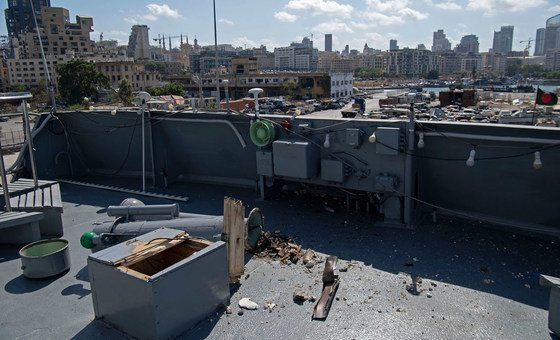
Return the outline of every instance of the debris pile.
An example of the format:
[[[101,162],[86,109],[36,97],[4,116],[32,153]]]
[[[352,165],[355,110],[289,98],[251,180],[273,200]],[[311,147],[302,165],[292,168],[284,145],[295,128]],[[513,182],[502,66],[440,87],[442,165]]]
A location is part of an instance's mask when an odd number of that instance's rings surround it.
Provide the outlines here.
[[[262,232],[255,248],[253,250],[253,254],[262,258],[278,259],[285,264],[289,261],[296,264],[303,255],[302,246],[294,243],[292,238],[279,234],[273,234],[269,232]]]

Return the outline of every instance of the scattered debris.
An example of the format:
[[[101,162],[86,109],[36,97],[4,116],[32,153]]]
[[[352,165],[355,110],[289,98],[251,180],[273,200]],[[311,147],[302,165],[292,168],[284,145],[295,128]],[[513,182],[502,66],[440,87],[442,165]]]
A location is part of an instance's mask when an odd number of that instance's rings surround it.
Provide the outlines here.
[[[410,267],[414,266],[414,263],[410,262],[406,262],[408,263],[405,263],[402,265],[406,267]]]
[[[334,209],[325,204],[324,207],[325,211],[332,213],[336,212],[335,211]]]
[[[482,281],[486,284],[489,284],[494,283],[494,280],[490,279],[485,279]]]
[[[228,314],[232,314],[232,310],[231,306],[227,306],[225,311],[227,315]]]
[[[303,302],[309,300],[309,298],[305,292],[301,287],[297,287],[294,289],[293,296],[293,301],[296,302]]]
[[[265,306],[265,310],[268,310],[271,314],[272,312],[272,311],[276,306],[276,304],[274,303],[267,303]]]
[[[309,269],[313,268],[315,266],[315,262],[311,260],[312,261],[310,261],[306,263],[305,262],[305,267]]]
[[[420,284],[422,283],[422,279],[418,276],[412,276],[412,283],[405,286],[407,291],[408,292],[413,295],[420,295],[421,291],[421,290],[418,289],[418,284]]]
[[[312,249],[308,249],[304,254],[302,260],[304,265],[305,264],[306,264],[313,260],[315,257],[316,256],[314,251]]]
[[[240,309],[237,314],[240,316],[242,316],[244,313],[243,309]]]
[[[429,298],[433,297],[432,296],[432,294],[431,293],[427,293],[426,297],[427,296]]]
[[[253,252],[256,256],[263,258],[279,259],[282,263],[297,263],[302,256],[302,246],[294,243],[291,237],[278,234],[273,235],[269,232],[263,232],[261,235]]]
[[[321,295],[314,309],[312,319],[318,319],[323,320],[327,318],[328,314],[340,282],[338,276],[333,273],[336,267],[337,257],[335,256],[329,256],[326,261],[322,279],[323,283],[323,287]]]
[[[259,306],[249,298],[245,297],[246,298],[242,298],[239,302],[239,307],[249,310],[255,310],[259,308]]]
[[[530,284],[526,284],[524,285],[525,287],[530,289],[531,288]]]

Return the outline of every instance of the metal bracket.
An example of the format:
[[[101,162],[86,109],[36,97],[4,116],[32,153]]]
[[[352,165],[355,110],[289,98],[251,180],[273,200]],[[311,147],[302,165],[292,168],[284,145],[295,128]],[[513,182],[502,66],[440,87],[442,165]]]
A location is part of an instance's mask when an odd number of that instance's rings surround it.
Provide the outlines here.
[[[334,269],[336,268],[337,256],[329,256],[325,264],[325,268],[323,274],[323,289],[320,297],[314,309],[312,319],[317,320],[324,320],[327,318],[330,308],[335,297],[336,292],[340,283],[338,275],[334,275]]]

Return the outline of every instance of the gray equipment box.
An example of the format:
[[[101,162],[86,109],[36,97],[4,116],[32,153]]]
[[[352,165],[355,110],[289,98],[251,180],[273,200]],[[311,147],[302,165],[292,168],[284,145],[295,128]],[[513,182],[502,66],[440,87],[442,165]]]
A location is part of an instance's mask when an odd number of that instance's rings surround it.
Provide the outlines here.
[[[285,139],[273,141],[273,152],[274,174],[280,176],[290,177],[304,179],[309,179],[316,176],[319,168],[319,153],[316,147],[307,141]]]
[[[393,155],[398,155],[399,151],[400,133],[400,128],[384,127],[379,127],[375,132],[378,143],[376,143],[376,154]]]
[[[274,173],[273,172],[273,165],[272,152],[270,151],[256,151],[257,174],[260,175],[269,177],[273,177]]]
[[[327,160],[323,159],[321,162],[321,178],[324,180],[334,182],[338,182],[340,183],[344,181],[344,165],[341,161],[335,160]]]
[[[92,254],[88,258],[88,266],[95,316],[136,338],[145,339],[175,338],[215,311],[221,305],[229,303],[229,291],[226,244],[220,241],[214,243],[204,240],[192,238],[182,231],[162,228]]]

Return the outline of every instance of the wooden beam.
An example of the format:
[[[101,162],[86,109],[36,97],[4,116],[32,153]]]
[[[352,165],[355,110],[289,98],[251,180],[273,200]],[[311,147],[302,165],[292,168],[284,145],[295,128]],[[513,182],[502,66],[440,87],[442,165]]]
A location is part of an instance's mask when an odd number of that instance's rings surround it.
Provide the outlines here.
[[[245,231],[244,224],[244,207],[242,201],[228,197],[224,197],[224,229],[225,239],[227,244],[228,264],[229,279],[230,283],[236,283],[243,274],[244,270]]]

